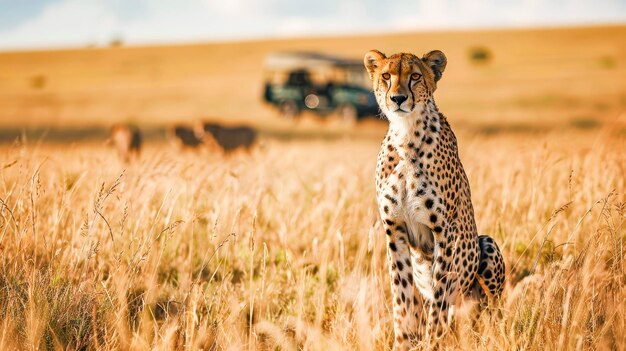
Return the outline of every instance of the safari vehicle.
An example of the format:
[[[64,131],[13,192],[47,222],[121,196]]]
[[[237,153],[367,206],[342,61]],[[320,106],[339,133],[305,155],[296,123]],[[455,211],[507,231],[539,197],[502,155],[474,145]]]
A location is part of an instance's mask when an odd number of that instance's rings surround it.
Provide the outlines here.
[[[322,116],[327,116],[334,112],[338,114],[342,120],[353,122],[368,116],[374,116],[378,114],[379,110],[363,65],[361,61],[346,60],[317,53],[297,52],[293,53],[275,53],[268,56],[265,62],[265,83],[264,100],[277,108],[282,116],[288,118],[296,118],[304,111],[311,111]]]

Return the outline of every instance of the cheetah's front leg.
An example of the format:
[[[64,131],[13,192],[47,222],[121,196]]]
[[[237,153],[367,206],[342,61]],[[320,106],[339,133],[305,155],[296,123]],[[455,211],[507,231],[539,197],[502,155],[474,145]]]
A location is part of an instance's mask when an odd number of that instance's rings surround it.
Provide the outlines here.
[[[389,263],[389,271],[391,279],[391,288],[393,295],[394,331],[395,335],[394,344],[394,350],[406,350],[410,349],[412,340],[414,340],[417,330],[417,309],[418,299],[416,295],[416,290],[414,286],[414,281],[410,250],[407,231],[404,223],[387,218],[383,220],[383,224],[386,234],[388,246],[387,255]]]
[[[432,280],[433,298],[428,309],[428,323],[426,341],[428,342],[440,339],[447,329],[449,324],[449,309],[455,304],[458,291],[458,278],[453,267],[453,258],[455,242],[451,233],[445,233],[452,231],[450,228],[443,229],[444,221],[433,226],[435,245],[433,252]]]

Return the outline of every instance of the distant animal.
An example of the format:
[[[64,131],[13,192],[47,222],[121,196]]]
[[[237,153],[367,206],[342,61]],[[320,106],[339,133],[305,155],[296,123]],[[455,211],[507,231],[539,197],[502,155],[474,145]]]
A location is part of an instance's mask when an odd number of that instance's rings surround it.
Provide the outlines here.
[[[116,124],[111,127],[110,132],[110,140],[114,145],[118,152],[119,157],[125,162],[129,162],[132,155],[134,155],[138,158],[140,154],[142,143],[142,136],[140,131],[137,127],[123,124]]]
[[[436,50],[419,57],[409,53],[400,53],[388,57],[375,49],[365,54],[364,63],[370,77],[379,107],[389,121],[388,132],[381,145],[376,168],[376,191],[380,214],[387,239],[390,281],[392,286],[395,337],[393,350],[409,350],[419,343],[436,344],[449,328],[455,305],[465,296],[478,298],[482,302],[488,302],[501,296],[505,280],[505,264],[496,242],[488,235],[478,235],[471,198],[470,185],[459,156],[457,140],[445,116],[439,112],[433,96],[447,64],[447,59],[443,52]]]
[[[173,140],[181,146],[185,148],[196,148],[200,147],[203,143],[203,138],[201,134],[199,135],[197,131],[194,128],[182,125],[175,125],[169,129],[168,133]]]
[[[224,152],[230,152],[240,148],[247,150],[249,150],[255,142],[257,138],[257,131],[253,128],[244,126],[228,127],[213,123],[202,123],[200,129],[199,133],[202,133],[206,144],[213,143],[217,144]]]

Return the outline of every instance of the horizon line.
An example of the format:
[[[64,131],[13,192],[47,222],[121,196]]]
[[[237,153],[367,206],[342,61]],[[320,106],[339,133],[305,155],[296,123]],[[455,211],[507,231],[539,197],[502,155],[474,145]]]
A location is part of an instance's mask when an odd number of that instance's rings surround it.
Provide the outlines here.
[[[125,42],[122,34],[111,36],[109,44],[85,43],[81,45],[70,44],[66,45],[15,46],[0,47],[0,54],[36,52],[61,51],[92,50],[157,47],[205,45],[220,44],[230,44],[293,40],[302,39],[316,39],[346,37],[354,37],[427,33],[487,32],[508,31],[558,30],[589,29],[596,29],[614,27],[626,27],[626,21],[613,21],[578,23],[568,23],[529,25],[525,24],[464,26],[440,28],[423,28],[364,31],[351,31],[334,34],[330,33],[316,33],[309,35],[272,35],[246,36],[225,38],[151,41]],[[110,44],[113,40],[121,40],[121,45],[116,47]]]

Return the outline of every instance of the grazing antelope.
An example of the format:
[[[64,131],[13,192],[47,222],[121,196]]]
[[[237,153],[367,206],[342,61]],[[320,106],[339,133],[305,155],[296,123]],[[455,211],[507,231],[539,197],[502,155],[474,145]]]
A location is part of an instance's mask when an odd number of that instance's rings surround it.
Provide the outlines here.
[[[203,135],[198,133],[195,129],[184,125],[175,125],[168,130],[169,137],[176,143],[181,147],[186,148],[196,148],[200,147],[203,143]]]
[[[111,127],[110,132],[110,140],[114,145],[118,152],[119,157],[125,162],[129,162],[132,155],[139,157],[142,143],[142,138],[140,130],[137,127],[123,124],[116,124]]]
[[[205,144],[216,144],[225,152],[230,152],[240,148],[242,148],[249,151],[252,146],[255,142],[257,138],[257,131],[252,128],[244,126],[232,127],[227,127],[212,123],[202,123],[197,134],[199,133],[203,136]]]

